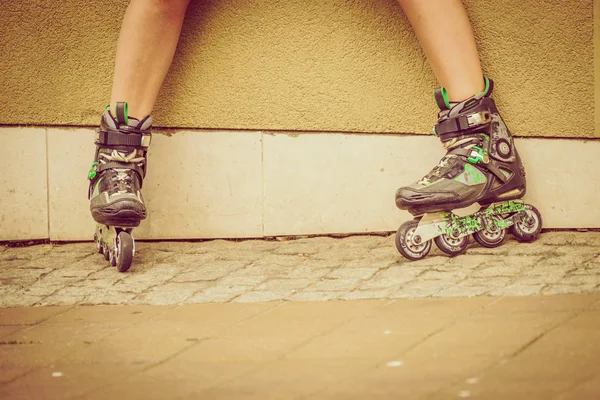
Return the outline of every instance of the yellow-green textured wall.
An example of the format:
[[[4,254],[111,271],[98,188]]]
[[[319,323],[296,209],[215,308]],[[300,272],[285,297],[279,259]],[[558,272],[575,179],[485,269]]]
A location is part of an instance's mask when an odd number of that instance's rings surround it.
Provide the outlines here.
[[[430,94],[436,83],[405,17],[395,0],[192,0],[172,69],[161,92],[154,115],[157,125],[173,127],[362,132],[430,132],[436,110]],[[501,0],[467,0],[466,5],[475,29],[485,73],[497,82],[495,97],[514,134],[522,136],[594,137],[594,129],[594,9],[592,0],[546,1]],[[73,125],[95,125],[109,98],[116,39],[127,1],[105,0],[85,1],[3,0],[0,7],[0,124]]]

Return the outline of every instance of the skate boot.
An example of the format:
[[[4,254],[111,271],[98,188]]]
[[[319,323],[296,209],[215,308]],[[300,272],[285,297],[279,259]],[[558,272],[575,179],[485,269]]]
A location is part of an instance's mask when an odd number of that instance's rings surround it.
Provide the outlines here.
[[[107,107],[102,116],[100,127],[97,132],[95,158],[89,172],[88,178],[90,182],[88,196],[90,200],[90,211],[97,224],[94,238],[99,253],[121,272],[125,272],[130,268],[135,251],[135,244],[132,235],[133,228],[138,226],[141,220],[145,219],[147,213],[141,190],[146,171],[147,150],[150,143],[152,118],[148,116],[141,120],[127,116],[127,103],[117,103],[116,118]]]
[[[452,256],[465,252],[471,233],[479,244],[486,247],[495,247],[501,245],[509,228],[518,241],[534,241],[542,229],[542,217],[536,208],[519,200],[524,196],[526,189],[525,172],[509,131],[490,96],[493,88],[493,82],[485,78],[485,91],[458,103],[449,103],[445,88],[435,89],[435,97],[440,110],[434,132],[439,137],[447,152],[438,165],[419,181],[396,190],[396,204],[398,208],[410,211],[416,218],[403,224],[396,234],[396,246],[402,255],[411,260],[419,260],[430,252],[432,239],[443,252]]]

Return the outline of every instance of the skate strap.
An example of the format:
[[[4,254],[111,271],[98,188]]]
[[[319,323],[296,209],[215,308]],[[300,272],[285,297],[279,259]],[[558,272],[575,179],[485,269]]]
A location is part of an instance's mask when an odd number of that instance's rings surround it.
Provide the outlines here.
[[[491,119],[490,112],[486,110],[468,114],[451,117],[436,124],[434,130],[437,136],[441,136],[453,133],[462,132],[469,129],[490,123]]]
[[[106,131],[98,130],[97,132],[96,145],[113,146],[131,146],[139,148],[145,148],[149,147],[151,140],[151,133],[144,134],[136,132],[124,133],[112,130]]]

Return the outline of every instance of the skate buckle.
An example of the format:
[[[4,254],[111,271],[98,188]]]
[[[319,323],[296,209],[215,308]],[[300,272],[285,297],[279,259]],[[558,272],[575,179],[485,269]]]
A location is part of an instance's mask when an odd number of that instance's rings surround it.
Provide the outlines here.
[[[491,118],[490,113],[489,111],[483,111],[477,113],[471,114],[466,117],[469,127],[471,127],[486,124],[490,122],[491,122]]]
[[[481,162],[485,164],[489,163],[489,158],[485,151],[480,147],[478,146],[473,146],[471,150],[471,152],[467,159],[468,159],[468,161],[474,164]]]
[[[149,134],[143,134],[141,140],[141,146],[144,147],[149,147],[151,142],[151,135]]]

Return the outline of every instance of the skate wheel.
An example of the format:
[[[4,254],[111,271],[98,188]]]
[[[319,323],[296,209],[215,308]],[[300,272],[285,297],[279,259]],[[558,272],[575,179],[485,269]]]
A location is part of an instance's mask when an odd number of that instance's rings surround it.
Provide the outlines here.
[[[110,259],[110,252],[107,246],[106,245],[102,245],[102,253],[104,257],[105,261],[109,261]]]
[[[542,217],[539,211],[533,206],[528,204],[524,206],[526,209],[517,216],[518,220],[511,227],[511,231],[517,241],[524,242],[533,242],[539,235],[542,228]]]
[[[119,233],[117,241],[117,250],[116,265],[119,272],[126,272],[131,266],[133,258],[134,245],[133,244],[133,239],[129,233],[123,231]]]
[[[434,240],[438,248],[445,253],[451,256],[455,256],[464,253],[469,243],[469,234],[456,239],[445,234],[441,235],[436,237]]]
[[[429,252],[431,248],[431,241],[429,240],[423,243],[416,244],[413,240],[416,229],[418,225],[418,220],[412,220],[406,222],[399,227],[395,239],[396,246],[401,255],[410,260],[415,261],[424,258]]]
[[[495,223],[501,219],[498,217],[489,217],[484,220],[485,225],[484,229],[473,234],[475,241],[484,247],[490,248],[494,248],[500,246],[503,242],[505,238],[506,233],[506,229],[497,227],[499,226]]]
[[[111,249],[110,251],[109,249],[109,262],[112,267],[116,266],[117,262],[117,257],[115,253],[115,250]]]

